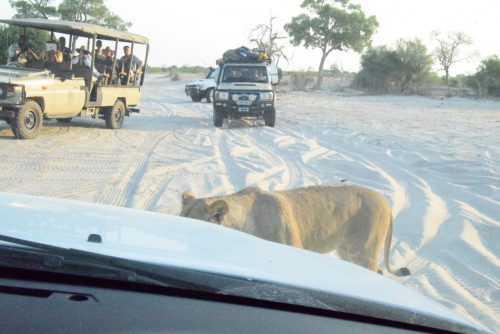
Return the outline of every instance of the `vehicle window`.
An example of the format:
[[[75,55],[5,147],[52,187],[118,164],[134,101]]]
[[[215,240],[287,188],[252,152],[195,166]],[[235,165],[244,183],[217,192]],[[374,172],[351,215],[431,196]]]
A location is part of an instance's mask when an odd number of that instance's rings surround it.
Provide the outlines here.
[[[217,79],[217,78],[219,74],[220,69],[218,68],[216,68],[211,71],[207,77],[208,78],[213,79]]]
[[[239,82],[260,83],[267,82],[267,71],[265,67],[239,66],[227,66],[224,70],[222,82],[226,83],[233,82]]]

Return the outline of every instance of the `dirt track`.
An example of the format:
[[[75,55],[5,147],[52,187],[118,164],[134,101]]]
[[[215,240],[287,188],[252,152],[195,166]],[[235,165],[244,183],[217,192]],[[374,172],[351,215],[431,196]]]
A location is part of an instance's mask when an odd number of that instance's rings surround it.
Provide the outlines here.
[[[15,192],[95,202],[175,214],[180,211],[180,194],[189,188],[201,196],[228,194],[247,186],[258,186],[271,190],[318,184],[356,183],[376,189],[390,199],[395,217],[395,233],[391,255],[394,267],[408,265],[414,274],[401,282],[499,331],[500,294],[499,226],[500,199],[500,102],[457,99],[443,100],[418,97],[364,96],[330,93],[281,93],[277,102],[277,121],[275,129],[264,127],[262,122],[233,121],[222,130],[212,127],[211,104],[193,103],[183,93],[184,82],[171,82],[166,78],[152,77],[145,86],[140,114],[126,119],[122,130],[105,130],[104,121],[77,118],[68,125],[47,120],[39,137],[33,140],[14,140],[7,124],[0,121],[0,189],[5,192]]]

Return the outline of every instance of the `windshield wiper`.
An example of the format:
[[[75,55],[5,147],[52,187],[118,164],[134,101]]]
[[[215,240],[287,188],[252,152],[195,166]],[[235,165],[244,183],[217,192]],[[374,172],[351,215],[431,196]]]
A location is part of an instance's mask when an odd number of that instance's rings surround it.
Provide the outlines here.
[[[52,254],[43,250],[35,250],[16,247],[2,246],[2,250],[0,254],[0,264],[6,266],[25,269],[57,272],[61,272],[78,275],[83,275],[102,278],[116,279],[124,281],[137,282],[152,284],[167,285],[162,282],[157,281],[153,279],[139,275],[133,271],[123,269],[76,259],[71,259],[64,256]]]
[[[185,269],[152,264],[95,253],[71,248],[65,248],[3,235],[0,235],[0,241],[4,241],[12,244],[24,246],[30,248],[11,247],[2,244],[0,254],[0,263],[8,266],[42,270],[102,278],[110,278],[119,280],[158,285],[169,287],[210,292],[216,292],[220,289],[212,285],[215,275],[203,273]]]

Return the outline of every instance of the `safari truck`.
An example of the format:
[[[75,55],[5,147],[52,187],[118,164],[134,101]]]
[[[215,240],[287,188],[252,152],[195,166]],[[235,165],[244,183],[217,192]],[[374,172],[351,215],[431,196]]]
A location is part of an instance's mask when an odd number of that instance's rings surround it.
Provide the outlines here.
[[[276,84],[277,76],[272,73],[267,63],[259,61],[251,62],[227,62],[220,64],[221,68],[218,78],[214,96],[213,107],[213,123],[215,127],[221,127],[223,123],[224,118],[231,119],[249,118],[258,119],[264,118],[265,126],[274,127],[276,117],[274,84]]]
[[[47,63],[40,60],[28,60],[24,67],[13,64],[0,66],[0,119],[9,123],[16,138],[29,139],[36,137],[40,132],[44,119],[56,119],[61,122],[70,122],[73,117],[90,117],[104,120],[107,128],[118,129],[122,127],[125,116],[129,116],[131,112],[139,112],[138,106],[145,73],[139,69],[125,74],[124,69],[132,70],[134,60],[129,60],[129,67],[119,65],[117,54],[119,47],[128,46],[134,59],[134,49],[139,49],[145,52],[144,62],[140,65],[142,69],[146,68],[149,46],[148,38],[123,31],[119,31],[91,24],[59,20],[35,19],[4,19],[0,22],[24,28],[24,36],[27,28],[49,31],[53,42],[56,33],[68,36],[70,48],[68,57],[61,63]],[[114,51],[114,57],[106,59],[108,65],[102,73],[96,72],[96,44],[97,40],[112,45],[105,50],[110,54]],[[74,64],[71,57],[76,55],[76,45],[80,45],[85,42],[78,51],[90,50],[88,58],[90,66]],[[102,55],[98,58],[102,62]]]

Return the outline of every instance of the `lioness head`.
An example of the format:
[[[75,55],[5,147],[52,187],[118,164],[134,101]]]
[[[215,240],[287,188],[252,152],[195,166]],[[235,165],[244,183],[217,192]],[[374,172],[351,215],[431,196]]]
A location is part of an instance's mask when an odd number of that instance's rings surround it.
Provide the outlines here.
[[[197,199],[192,192],[188,190],[182,194],[182,207],[181,211],[180,216],[185,217],[201,220],[221,225],[228,211],[228,207],[227,203],[223,200],[218,199],[214,200],[207,199],[201,198],[202,199]]]

